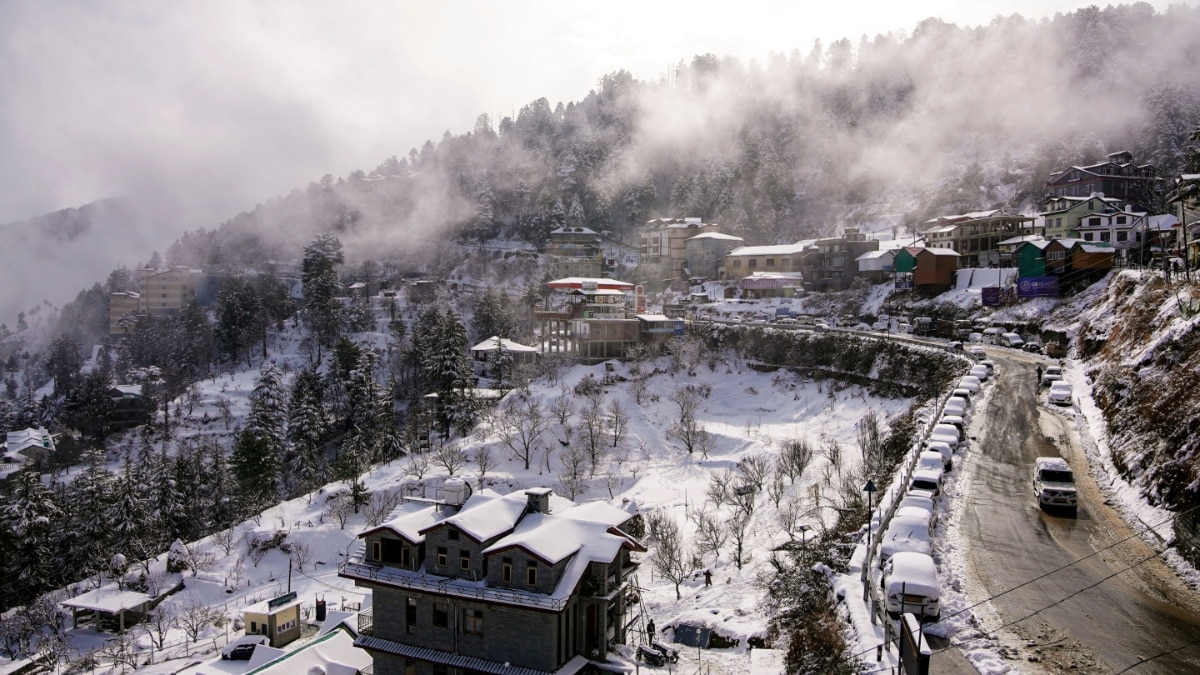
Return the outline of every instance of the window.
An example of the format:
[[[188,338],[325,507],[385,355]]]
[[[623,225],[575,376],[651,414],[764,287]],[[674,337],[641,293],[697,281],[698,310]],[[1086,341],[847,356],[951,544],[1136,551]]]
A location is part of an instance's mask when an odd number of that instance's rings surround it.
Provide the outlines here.
[[[379,541],[372,541],[372,559],[376,561],[382,561],[382,543]]]
[[[470,570],[470,555],[469,551],[460,551],[460,569],[465,570]]]
[[[527,563],[526,576],[526,584],[530,586],[536,586],[538,573],[537,565],[537,561],[530,561]]]
[[[407,546],[402,546],[401,553],[401,565],[406,568],[411,568],[412,564],[411,559],[411,549]]]
[[[1110,240],[1110,233],[1106,231],[1100,233],[1100,241],[1105,242],[1111,241]]]
[[[441,602],[435,602],[433,606],[433,612],[432,623],[434,627],[446,628],[448,625],[448,617],[449,607],[447,603]]]
[[[502,581],[508,583],[512,581],[512,562],[511,558],[503,558],[501,568],[501,577]]]
[[[1122,225],[1127,223],[1127,216],[1117,216],[1116,219],[1116,223],[1118,224],[1122,224]]]
[[[757,259],[752,259],[748,260],[748,267],[752,268],[757,267]]]
[[[416,634],[417,612],[417,606],[416,599],[408,596],[406,604],[406,616],[407,632],[411,634]]]
[[[741,260],[734,259],[733,262],[732,267],[736,268],[740,268],[741,266]]]
[[[482,635],[483,629],[483,615],[482,610],[470,609],[464,609],[463,614],[463,632],[467,634]]]
[[[437,547],[437,556],[436,563],[438,567],[446,567],[448,564],[448,553],[447,548],[443,547]]]
[[[251,621],[251,625],[250,632],[252,634],[256,634],[258,631],[258,626],[256,621]]]
[[[1088,226],[1101,226],[1101,219],[1097,217],[1088,219]]]
[[[774,267],[775,265],[775,259],[771,258],[767,258],[765,264],[766,267]]]
[[[1084,233],[1084,240],[1087,241],[1093,241],[1093,233],[1089,232],[1085,232],[1087,233]]]
[[[1118,231],[1116,240],[1119,242],[1124,242],[1128,241],[1128,231]]]

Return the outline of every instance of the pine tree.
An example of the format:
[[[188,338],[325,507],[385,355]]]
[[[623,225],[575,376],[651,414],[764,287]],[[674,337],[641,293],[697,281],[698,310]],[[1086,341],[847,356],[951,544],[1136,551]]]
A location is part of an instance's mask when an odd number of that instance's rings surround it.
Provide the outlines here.
[[[11,539],[10,563],[12,568],[3,570],[6,578],[17,578],[20,587],[8,589],[16,592],[16,599],[32,597],[50,588],[58,580],[55,544],[55,532],[61,523],[61,512],[51,491],[44,486],[37,471],[23,470],[13,477],[11,490],[0,506],[0,523]]]
[[[143,493],[144,484],[139,472],[135,470],[134,462],[127,460],[121,478],[115,481],[111,500],[105,516],[109,526],[110,541],[109,552],[123,554],[130,562],[149,558],[155,548],[152,538],[155,532],[160,531],[161,524],[150,511]]]
[[[322,407],[322,379],[312,368],[300,372],[293,382],[288,411],[288,442],[282,469],[285,482],[293,493],[313,490],[326,481],[326,475],[321,443],[328,429],[328,423]]]
[[[70,483],[69,498],[71,502],[70,517],[67,527],[75,534],[76,543],[64,552],[70,556],[69,565],[78,574],[85,576],[101,571],[108,563],[111,532],[108,517],[113,496],[113,475],[106,469],[104,451],[94,447],[85,451],[81,460],[84,466],[83,472]]]
[[[239,515],[248,516],[265,508],[273,502],[276,495],[275,485],[278,474],[278,455],[273,453],[269,441],[257,430],[246,428],[238,434],[234,443],[231,458],[232,473],[236,483]]]
[[[302,279],[304,294],[306,320],[317,336],[320,345],[331,345],[337,336],[339,323],[339,307],[336,301],[338,286],[336,267],[344,262],[341,242],[332,234],[324,233],[319,235],[305,247],[302,265]]]

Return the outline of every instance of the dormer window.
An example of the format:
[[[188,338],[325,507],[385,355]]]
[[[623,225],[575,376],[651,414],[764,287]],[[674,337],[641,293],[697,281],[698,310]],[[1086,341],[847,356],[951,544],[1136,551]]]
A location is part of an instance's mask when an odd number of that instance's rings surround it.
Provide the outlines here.
[[[437,557],[436,559],[438,567],[444,567],[448,566],[448,552],[447,548],[443,547],[437,547]]]
[[[501,566],[501,581],[507,583],[512,583],[512,577],[513,567],[511,558],[503,558]]]
[[[460,569],[465,570],[470,570],[470,553],[467,551],[460,551]]]
[[[526,584],[529,586],[537,586],[538,569],[537,562],[532,560],[527,562],[526,575]]]

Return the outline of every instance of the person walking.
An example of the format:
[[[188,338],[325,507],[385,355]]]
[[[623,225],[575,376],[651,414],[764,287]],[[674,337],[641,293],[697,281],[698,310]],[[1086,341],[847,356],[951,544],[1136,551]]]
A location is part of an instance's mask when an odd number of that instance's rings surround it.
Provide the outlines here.
[[[1040,387],[1042,381],[1043,373],[1043,369],[1040,364],[1037,368],[1037,383]]]
[[[653,643],[655,634],[655,626],[652,619],[648,622],[647,629],[648,639],[648,643]]]

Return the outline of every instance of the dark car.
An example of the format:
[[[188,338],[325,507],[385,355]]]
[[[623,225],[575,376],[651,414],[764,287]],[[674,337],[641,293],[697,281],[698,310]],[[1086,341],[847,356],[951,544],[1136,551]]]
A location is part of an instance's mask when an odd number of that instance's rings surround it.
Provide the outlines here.
[[[1036,342],[1027,342],[1020,348],[1024,351],[1034,353],[1043,353],[1043,348],[1041,344]]]
[[[257,646],[253,644],[244,644],[242,645],[237,645],[227,653],[222,654],[223,658],[231,660],[249,660]]]

